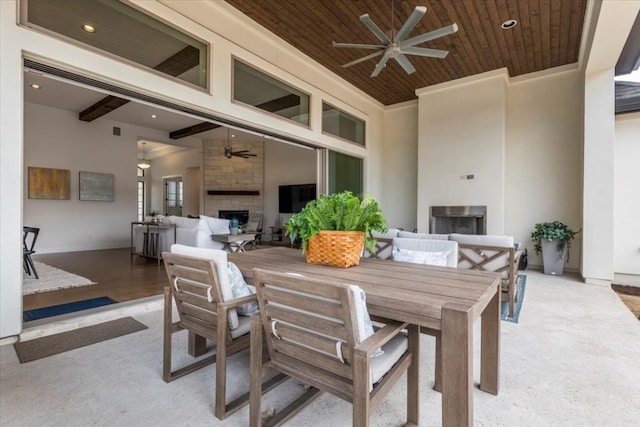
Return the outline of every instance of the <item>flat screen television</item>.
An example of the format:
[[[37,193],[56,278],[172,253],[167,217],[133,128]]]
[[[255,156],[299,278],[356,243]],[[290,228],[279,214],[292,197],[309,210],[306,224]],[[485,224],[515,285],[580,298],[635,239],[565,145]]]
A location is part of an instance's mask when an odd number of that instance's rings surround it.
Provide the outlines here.
[[[279,213],[296,213],[301,211],[309,201],[316,199],[316,184],[301,184],[299,185],[283,185],[279,186]]]

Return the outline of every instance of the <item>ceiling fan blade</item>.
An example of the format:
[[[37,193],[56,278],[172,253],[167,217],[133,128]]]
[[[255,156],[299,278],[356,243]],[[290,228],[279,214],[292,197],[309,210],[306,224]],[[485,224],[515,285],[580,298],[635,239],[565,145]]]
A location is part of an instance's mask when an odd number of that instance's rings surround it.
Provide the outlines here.
[[[403,41],[413,29],[415,26],[425,14],[427,10],[427,8],[423,6],[417,6],[402,27],[398,32],[395,37],[394,42],[399,43]]]
[[[458,28],[457,24],[452,24],[452,25],[435,30],[406,40],[401,43],[401,49],[405,50],[403,49],[438,38],[457,32]]]
[[[339,43],[333,42],[332,45],[337,48],[350,48],[371,49],[383,49],[386,47],[382,45],[361,44]]]
[[[414,67],[405,55],[401,54],[400,54],[395,57],[395,59],[401,66],[405,71],[407,74],[411,74],[417,70]]]
[[[385,50],[380,50],[380,51],[370,54],[358,59],[342,65],[343,69],[359,63],[363,62],[367,60],[383,54]]]
[[[383,68],[385,68],[387,61],[391,58],[393,53],[390,49],[387,49],[383,57],[378,63],[375,68],[370,77],[375,77],[379,75]]]
[[[449,52],[444,50],[426,48],[412,47],[408,47],[401,50],[403,54],[407,54],[428,57],[441,58],[445,58]]]
[[[359,17],[360,20],[382,43],[386,45],[391,44],[391,41],[384,32],[381,31],[377,26],[370,18],[368,14],[365,14]]]

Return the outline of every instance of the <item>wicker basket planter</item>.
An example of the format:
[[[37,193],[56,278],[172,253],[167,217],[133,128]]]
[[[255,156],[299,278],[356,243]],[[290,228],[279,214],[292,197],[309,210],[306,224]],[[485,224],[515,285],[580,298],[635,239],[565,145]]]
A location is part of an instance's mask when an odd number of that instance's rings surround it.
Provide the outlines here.
[[[365,235],[364,231],[337,231],[323,230],[310,239],[309,239],[306,250],[306,259],[308,263],[326,265],[335,267],[346,268],[359,264],[360,258],[364,247]]]

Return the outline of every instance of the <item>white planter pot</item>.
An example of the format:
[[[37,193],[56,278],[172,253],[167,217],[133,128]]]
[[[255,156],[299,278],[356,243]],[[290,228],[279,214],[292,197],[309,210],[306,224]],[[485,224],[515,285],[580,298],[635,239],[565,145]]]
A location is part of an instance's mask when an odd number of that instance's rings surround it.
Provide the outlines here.
[[[542,239],[541,244],[543,256],[544,274],[553,275],[563,275],[563,269],[566,259],[566,255],[567,251],[566,246],[562,252],[558,251],[559,239]]]

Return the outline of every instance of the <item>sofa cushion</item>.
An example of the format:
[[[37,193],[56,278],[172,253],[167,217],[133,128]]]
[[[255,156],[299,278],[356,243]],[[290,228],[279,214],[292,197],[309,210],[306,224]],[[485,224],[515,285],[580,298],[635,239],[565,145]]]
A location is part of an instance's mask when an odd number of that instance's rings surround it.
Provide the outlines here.
[[[372,231],[372,234],[374,238],[379,239],[392,239],[396,237],[398,237],[398,233],[401,231],[397,228],[389,228],[387,232],[385,233],[381,233],[376,231]]]
[[[207,216],[201,214],[199,218],[204,219],[210,230],[211,234],[230,234],[229,224],[230,226],[230,220]]]
[[[449,234],[439,234],[419,233],[404,231],[399,231],[397,237],[402,238],[428,239],[437,240],[449,240]]]
[[[170,216],[165,218],[169,223],[174,224],[179,228],[191,228],[208,231],[208,226],[205,221],[198,218],[192,218],[176,216]]]
[[[189,256],[197,258],[201,258],[213,261],[218,275],[218,281],[220,285],[223,301],[230,301],[234,299],[229,277],[227,255],[225,251],[221,250],[192,247],[178,244],[171,245],[171,252],[176,254]],[[236,309],[231,309],[228,313],[228,319],[231,330],[236,329],[239,325],[238,315]]]

